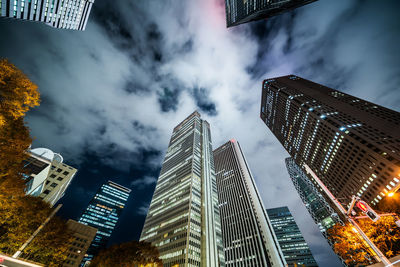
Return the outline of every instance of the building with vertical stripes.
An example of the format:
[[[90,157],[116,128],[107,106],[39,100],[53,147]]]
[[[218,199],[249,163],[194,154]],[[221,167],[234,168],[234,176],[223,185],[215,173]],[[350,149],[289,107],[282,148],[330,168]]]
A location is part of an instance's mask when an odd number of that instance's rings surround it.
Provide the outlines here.
[[[164,267],[192,266],[213,267],[225,266],[224,261],[217,191],[215,176],[210,127],[207,121],[201,119],[200,114],[196,111],[185,119],[174,128],[148,212],[141,235],[140,240],[150,242],[158,248]]]
[[[283,207],[268,209],[267,208],[267,212],[269,216],[276,235],[286,260],[289,267],[301,266],[314,267],[318,267],[318,266],[312,254],[293,217],[287,206]]]
[[[31,21],[41,22],[53,27],[57,28],[77,30],[85,30],[86,26],[94,0],[0,0],[0,16],[10,18]]]
[[[125,206],[131,192],[131,190],[123,186],[111,181],[108,181],[101,186],[78,221],[78,222],[98,229],[98,230],[85,255],[81,263],[81,267],[87,265],[99,251],[105,248],[109,240]]]
[[[398,190],[400,183],[400,113],[299,77],[292,75],[265,80],[263,84],[260,117],[285,148],[297,164],[302,168],[306,165],[314,172],[335,197],[350,201],[353,194],[372,204],[376,204],[387,195]]]
[[[260,20],[269,18],[302,6],[311,3],[317,0],[259,0],[255,1],[245,0],[225,0],[226,16],[227,27],[234,26],[252,21]]]
[[[246,160],[238,142],[234,140],[231,140],[214,150],[214,156],[218,195],[221,220],[223,241],[225,257],[225,263],[227,267],[244,267],[261,266],[265,267],[274,266],[285,266],[286,263],[278,242],[258,191]]]

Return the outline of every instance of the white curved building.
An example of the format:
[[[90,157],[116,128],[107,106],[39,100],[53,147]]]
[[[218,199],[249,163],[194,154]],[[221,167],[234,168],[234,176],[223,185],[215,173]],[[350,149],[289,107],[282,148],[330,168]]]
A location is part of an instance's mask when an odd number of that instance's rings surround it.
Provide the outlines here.
[[[28,171],[24,175],[26,182],[26,193],[31,195],[40,197],[52,206],[63,196],[66,190],[77,171],[76,169],[63,163],[63,157],[59,154],[55,153],[49,149],[45,148],[36,148],[28,151],[29,157],[25,162],[24,168]]]

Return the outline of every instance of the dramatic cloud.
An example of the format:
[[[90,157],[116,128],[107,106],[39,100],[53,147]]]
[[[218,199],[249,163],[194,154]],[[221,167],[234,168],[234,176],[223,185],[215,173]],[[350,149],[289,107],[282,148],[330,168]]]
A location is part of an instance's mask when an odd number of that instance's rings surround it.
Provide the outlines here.
[[[143,178],[132,181],[130,185],[133,187],[140,189],[144,189],[145,187],[153,184],[156,183],[157,179],[158,178],[153,177],[145,176]]]
[[[39,86],[42,96],[41,106],[29,114],[28,122],[36,139],[34,145],[48,147],[63,154],[67,162],[82,167],[118,172],[122,184],[133,186],[134,192],[126,209],[132,209],[124,220],[144,220],[155,183],[155,173],[159,170],[173,127],[196,109],[211,123],[214,148],[235,137],[241,144],[267,207],[288,206],[294,215],[320,266],[336,266],[338,262],[302,204],[286,172],[284,160],[288,155],[259,118],[262,79],[293,73],[396,110],[400,109],[400,95],[398,88],[400,73],[398,46],[400,42],[400,27],[397,12],[396,1],[381,3],[370,1],[319,1],[271,19],[226,29],[223,0],[185,1],[96,1],[86,32],[75,32],[55,29],[39,24],[0,20],[0,34],[7,37],[0,41],[0,55],[8,58],[30,76]],[[91,182],[97,185],[104,172],[85,172],[81,170],[70,190],[77,196],[83,185],[87,191]],[[125,232],[122,238],[137,238],[141,229],[131,230],[133,237],[126,234],[131,227],[123,222],[121,226]]]

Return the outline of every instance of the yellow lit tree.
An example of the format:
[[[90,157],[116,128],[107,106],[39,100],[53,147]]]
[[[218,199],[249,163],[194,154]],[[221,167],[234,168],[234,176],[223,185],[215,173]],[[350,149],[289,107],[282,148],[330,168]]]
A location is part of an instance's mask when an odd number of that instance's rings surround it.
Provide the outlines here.
[[[29,135],[29,130],[25,125],[23,119],[26,112],[31,108],[39,105],[39,93],[36,85],[29,80],[25,74],[5,59],[0,59],[0,152],[0,183],[2,183],[3,178],[7,176],[12,176],[19,175],[22,171],[22,163],[26,156],[25,150],[29,147],[32,141]]]
[[[13,254],[45,220],[52,210],[50,206],[39,198],[25,195],[25,183],[21,176],[24,172],[23,162],[27,157],[26,151],[32,143],[28,128],[24,122],[24,116],[29,109],[39,105],[39,93],[36,86],[17,68],[6,60],[0,58],[0,251],[7,254]],[[49,266],[58,266],[66,257],[66,252],[71,235],[66,229],[65,221],[55,217],[48,224],[24,251],[22,257],[37,261]]]
[[[337,224],[328,231],[329,238],[334,242],[334,250],[341,258],[345,260],[346,264],[350,266],[356,266],[360,264],[369,264],[369,257],[367,252],[369,249],[355,229],[351,224],[348,223],[344,226]],[[369,219],[360,219],[358,223],[360,227],[377,247],[389,258],[398,255],[400,252],[400,228],[395,223],[395,218],[391,216],[386,216],[375,222],[373,222]]]

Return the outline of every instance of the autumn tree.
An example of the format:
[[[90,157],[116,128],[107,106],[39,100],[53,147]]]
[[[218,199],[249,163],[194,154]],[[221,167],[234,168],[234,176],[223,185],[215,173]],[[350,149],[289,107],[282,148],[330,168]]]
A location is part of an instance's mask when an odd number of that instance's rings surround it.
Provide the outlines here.
[[[159,254],[157,248],[150,243],[142,241],[132,241],[130,242],[114,245],[100,252],[93,260],[90,265],[94,267],[104,267],[115,266],[128,267],[147,266],[158,267],[163,266],[162,262],[159,258]]]
[[[370,257],[368,253],[369,249],[366,243],[361,238],[354,227],[348,223],[344,226],[337,224],[328,231],[329,238],[332,240],[335,252],[350,266],[357,266],[360,264],[370,264]],[[360,227],[375,245],[389,258],[399,254],[400,252],[400,228],[395,223],[395,218],[391,216],[386,216],[375,222],[373,222],[369,219],[360,219],[358,223]]]
[[[47,266],[60,266],[60,263],[64,262],[67,258],[68,251],[73,240],[73,233],[66,228],[66,221],[58,217],[53,217],[41,232],[24,251],[22,255],[23,258],[44,264]]]
[[[25,183],[22,178],[24,173],[23,162],[28,156],[26,152],[32,142],[28,128],[24,122],[24,116],[29,109],[39,105],[39,93],[36,86],[17,68],[6,60],[0,60],[0,251],[7,254],[13,254],[45,220],[52,210],[49,204],[37,197],[25,196]],[[47,266],[58,266],[65,260],[69,243],[72,236],[66,229],[66,224],[62,219],[54,217],[43,229],[23,252],[22,257],[43,263]]]
[[[10,179],[19,179],[16,177],[22,173],[22,163],[26,156],[25,150],[30,146],[32,140],[29,135],[29,130],[24,123],[23,118],[27,111],[31,108],[39,105],[39,93],[35,84],[31,82],[25,74],[12,64],[4,59],[0,59],[0,152],[0,184],[8,175]]]
[[[39,105],[39,93],[35,84],[31,82],[25,74],[14,65],[5,59],[1,59],[0,64],[0,125],[4,124],[7,120],[20,118],[24,116],[27,111],[31,108]]]
[[[29,196],[19,197],[7,203],[4,202],[4,193],[0,197],[0,251],[7,254],[14,254],[18,249],[47,218],[52,210],[48,204],[37,197]],[[70,232],[66,230],[66,225],[65,221],[57,217],[53,217],[50,221],[34,239],[24,251],[21,257],[45,264],[47,266],[59,266],[54,264],[64,261],[67,254],[68,245],[72,236]]]

